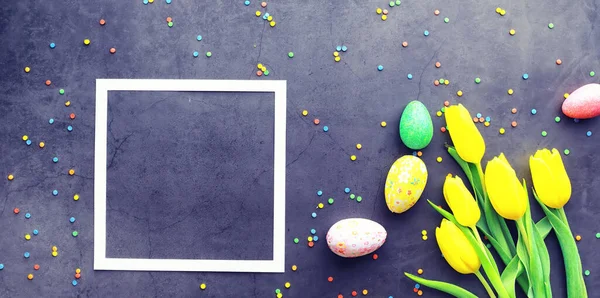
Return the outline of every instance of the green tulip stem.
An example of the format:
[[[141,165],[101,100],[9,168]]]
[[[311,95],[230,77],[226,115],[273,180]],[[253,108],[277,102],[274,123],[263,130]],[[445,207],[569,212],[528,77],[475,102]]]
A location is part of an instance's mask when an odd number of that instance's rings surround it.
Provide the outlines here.
[[[563,207],[560,208],[555,210],[558,210],[559,216],[560,218],[567,227],[570,231],[571,230],[568,221],[566,214]]]
[[[473,273],[477,276],[477,277],[486,290],[490,298],[496,298],[496,296],[495,294],[488,283],[480,272],[479,270]]]
[[[482,186],[484,198],[487,200],[487,192],[485,183],[483,170],[481,164],[481,162],[477,163],[476,166],[481,180],[481,184]]]
[[[515,221],[517,225],[519,231],[522,235],[523,239],[525,243],[529,254],[531,254],[531,244],[529,241],[528,237],[522,218]]]
[[[484,246],[483,242],[479,234],[476,226],[474,225],[469,227],[473,232],[481,249],[485,252],[486,250]],[[486,253],[486,257],[489,261],[493,261],[488,259],[490,258],[489,257]]]

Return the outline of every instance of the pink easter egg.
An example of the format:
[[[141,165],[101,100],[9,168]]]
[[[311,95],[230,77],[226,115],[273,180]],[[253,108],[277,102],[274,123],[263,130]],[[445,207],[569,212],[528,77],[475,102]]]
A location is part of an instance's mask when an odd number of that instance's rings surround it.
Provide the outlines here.
[[[351,258],[363,256],[372,253],[383,245],[386,239],[387,235],[385,228],[378,223],[368,219],[360,218],[349,218],[338,221],[330,228],[326,236],[327,243],[330,250],[339,256],[347,258]]]
[[[591,83],[583,86],[577,89],[568,96],[564,101],[562,105],[562,110],[565,115],[571,118],[584,119],[592,118],[600,115],[600,84]]]

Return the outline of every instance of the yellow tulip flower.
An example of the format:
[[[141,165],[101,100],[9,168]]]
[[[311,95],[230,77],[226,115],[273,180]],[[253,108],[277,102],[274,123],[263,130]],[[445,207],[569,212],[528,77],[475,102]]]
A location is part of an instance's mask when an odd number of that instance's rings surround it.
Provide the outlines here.
[[[529,163],[533,182],[535,190],[539,198],[546,206],[557,209],[561,208],[569,201],[571,194],[571,185],[570,180],[566,172],[560,153],[555,148],[551,151],[547,149],[538,150],[534,156],[530,156]]]
[[[444,257],[451,267],[458,272],[464,274],[473,274],[479,270],[481,263],[475,251],[464,234],[453,222],[443,219],[440,226],[436,228],[436,240]]]
[[[472,119],[470,113],[461,103],[457,105],[452,105],[445,108],[445,117],[447,125],[452,141],[459,156],[464,160],[471,163],[479,164],[485,152],[485,144],[484,140]]]
[[[510,165],[503,153],[498,156],[488,162],[485,171],[485,184],[487,188],[487,192],[492,205],[498,214],[507,219],[517,220],[523,216],[526,211],[527,205],[527,194],[516,175],[515,171]]]
[[[460,177],[448,175],[443,186],[443,192],[445,200],[452,211],[458,223],[466,227],[473,227],[481,217],[480,210],[473,196],[466,187]]]

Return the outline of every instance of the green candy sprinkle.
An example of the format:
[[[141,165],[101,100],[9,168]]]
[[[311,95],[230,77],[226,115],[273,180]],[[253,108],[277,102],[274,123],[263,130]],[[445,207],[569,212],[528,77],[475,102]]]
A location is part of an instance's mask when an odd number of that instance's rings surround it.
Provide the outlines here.
[[[293,52],[289,52],[288,55],[289,58],[293,58],[294,57],[294,53]]]
[[[564,155],[569,155],[570,154],[570,150],[568,149],[564,149]],[[600,235],[600,233],[598,233],[597,236]]]
[[[545,137],[547,136],[547,132],[546,131],[542,131],[541,134],[544,138]]]
[[[400,0],[396,0],[395,3],[396,6],[398,6],[402,3],[401,2]]]
[[[442,77],[440,80],[439,78],[439,83],[442,84],[444,84],[445,81]]]
[[[395,2],[394,1],[390,1],[389,4],[390,7],[394,7],[395,6]]]
[[[487,248],[491,248],[491,244],[489,243],[487,244],[486,245]]]
[[[354,194],[350,194],[350,199],[355,199],[356,196]]]
[[[168,22],[168,27],[173,27],[174,23],[171,21],[172,22]]]
[[[595,72],[594,71],[590,71],[589,75],[592,77],[596,76],[595,75]]]
[[[73,237],[77,237],[78,236],[78,232],[77,231],[73,231],[72,234]]]
[[[561,120],[561,118],[557,116],[556,116],[554,120],[555,120],[556,123],[559,123]]]
[[[447,18],[444,18],[444,22],[447,23],[449,23],[449,18],[445,17]]]
[[[64,89],[59,89],[59,94],[64,95],[65,91]]]
[[[265,70],[265,72],[263,74],[266,76],[270,75],[269,74],[269,70]]]
[[[596,238],[599,239],[600,239],[600,233],[596,233]]]
[[[328,202],[330,205],[334,203],[334,199],[333,198],[329,198],[328,201]]]
[[[206,57],[211,57],[212,56],[212,52],[208,51],[207,53],[206,51]]]
[[[362,197],[360,196],[359,195],[356,199],[357,202],[361,202],[362,201]]]
[[[299,239],[298,238],[294,238],[294,240],[293,240],[295,244],[298,244],[299,243]]]
[[[476,78],[475,79],[475,83],[477,84],[481,83],[481,79],[478,77]]]
[[[445,111],[445,107],[443,107],[440,109],[443,114]]]
[[[591,272],[589,271],[591,270],[585,270],[584,274],[587,276],[589,276]]]
[[[279,289],[275,289],[275,293],[277,294],[281,293],[281,290]]]
[[[548,26],[549,29],[553,29],[554,28],[554,24],[553,23],[549,23]]]

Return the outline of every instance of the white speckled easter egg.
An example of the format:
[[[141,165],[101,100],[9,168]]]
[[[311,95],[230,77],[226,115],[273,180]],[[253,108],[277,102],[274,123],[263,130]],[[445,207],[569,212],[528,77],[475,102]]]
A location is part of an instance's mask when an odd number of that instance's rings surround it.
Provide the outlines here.
[[[386,239],[387,235],[385,228],[378,223],[368,219],[360,218],[350,218],[337,221],[329,230],[326,237],[327,243],[331,251],[339,256],[347,258],[351,258],[363,256],[373,252],[383,245]]]
[[[426,166],[420,158],[412,155],[405,155],[395,161],[388,173],[384,190],[386,203],[389,210],[395,213],[401,213],[406,211],[414,205],[420,197],[426,185],[428,174]]]

